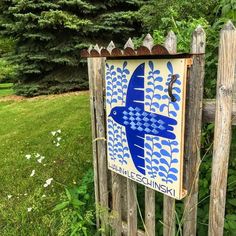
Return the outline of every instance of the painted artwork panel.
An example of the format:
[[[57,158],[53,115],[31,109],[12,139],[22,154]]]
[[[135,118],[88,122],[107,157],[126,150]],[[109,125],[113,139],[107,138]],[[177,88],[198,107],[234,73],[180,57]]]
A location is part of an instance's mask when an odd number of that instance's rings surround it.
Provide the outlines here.
[[[137,182],[174,198],[179,199],[183,198],[186,193],[183,189],[183,149],[184,127],[185,94],[186,86],[186,59],[158,59],[150,60],[106,60],[106,101],[107,123],[107,136],[108,168],[113,171]],[[172,101],[168,93],[168,86],[171,80],[173,74],[177,77],[173,85],[172,90],[175,101]]]

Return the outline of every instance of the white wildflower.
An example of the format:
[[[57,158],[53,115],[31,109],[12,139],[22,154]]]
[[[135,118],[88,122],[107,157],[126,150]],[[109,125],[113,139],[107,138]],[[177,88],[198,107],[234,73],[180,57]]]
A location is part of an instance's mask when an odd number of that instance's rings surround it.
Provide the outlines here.
[[[60,147],[60,143],[56,143],[57,148],[59,145]]]
[[[61,137],[57,137],[57,138],[58,143],[61,139]]]
[[[45,181],[47,182],[43,185],[45,188],[49,186],[51,183],[53,179],[54,178],[49,178],[49,179]]]
[[[40,157],[40,154],[38,152],[35,156],[36,158]]]
[[[44,198],[47,196],[44,194],[41,196]]]
[[[60,129],[56,131],[58,132],[56,133],[59,133],[60,135],[61,131]]]
[[[24,196],[27,196],[27,193],[24,193]]]
[[[7,195],[7,198],[10,199],[12,198],[12,195]]]
[[[30,207],[26,209],[28,210],[26,211],[31,212],[32,211],[32,207]]]
[[[28,154],[24,156],[26,157],[26,159],[28,160],[32,157],[30,156],[32,155]]]
[[[56,131],[52,131],[51,133],[54,137],[55,136],[57,132]]]
[[[42,160],[46,158],[43,156],[41,156],[37,161],[40,163],[42,163]]]
[[[35,174],[35,170],[32,170],[31,175],[30,173],[30,177],[33,177]]]

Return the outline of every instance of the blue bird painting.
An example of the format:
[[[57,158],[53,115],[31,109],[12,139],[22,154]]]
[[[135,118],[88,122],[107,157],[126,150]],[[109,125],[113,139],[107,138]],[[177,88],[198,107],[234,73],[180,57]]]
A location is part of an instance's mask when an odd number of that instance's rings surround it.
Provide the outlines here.
[[[145,72],[145,63],[141,63],[135,70],[129,82],[125,104],[125,106],[117,106],[112,108],[109,115],[116,122],[125,128],[129,148],[133,162],[137,170],[145,176],[145,159],[144,157],[145,153],[144,149],[145,139],[145,135],[157,136],[171,140],[174,140],[176,137],[173,131],[176,124],[177,126],[177,121],[173,119],[166,116],[150,112],[145,110],[145,90],[144,88],[145,80],[144,76]]]

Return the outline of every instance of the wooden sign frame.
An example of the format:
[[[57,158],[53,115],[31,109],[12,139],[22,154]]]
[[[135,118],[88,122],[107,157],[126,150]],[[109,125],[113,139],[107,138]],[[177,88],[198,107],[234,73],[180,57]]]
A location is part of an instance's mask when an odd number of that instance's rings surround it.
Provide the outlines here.
[[[185,111],[186,88],[187,72],[188,68],[193,62],[188,56],[187,58],[154,59],[128,58],[108,58],[106,62],[106,103],[107,125],[107,147],[108,169],[124,176],[132,180],[176,199],[181,199],[188,193],[183,187],[183,174]]]

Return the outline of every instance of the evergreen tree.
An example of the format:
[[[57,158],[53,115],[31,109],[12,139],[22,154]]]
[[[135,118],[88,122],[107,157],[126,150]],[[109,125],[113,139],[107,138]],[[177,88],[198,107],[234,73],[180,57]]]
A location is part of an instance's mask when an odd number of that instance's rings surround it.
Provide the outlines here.
[[[87,77],[85,67],[80,58],[80,50],[87,47],[91,44],[97,43],[106,45],[112,39],[119,43],[124,43],[124,40],[131,36],[139,36],[141,27],[138,18],[138,11],[143,2],[140,0],[109,0],[104,2],[99,0],[53,0],[49,1],[45,0],[3,0],[0,4],[0,12],[1,34],[16,39],[16,49],[12,57],[13,61],[19,65],[18,77],[15,86],[17,93],[29,96],[34,95],[70,91],[87,88]]]

